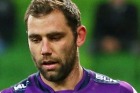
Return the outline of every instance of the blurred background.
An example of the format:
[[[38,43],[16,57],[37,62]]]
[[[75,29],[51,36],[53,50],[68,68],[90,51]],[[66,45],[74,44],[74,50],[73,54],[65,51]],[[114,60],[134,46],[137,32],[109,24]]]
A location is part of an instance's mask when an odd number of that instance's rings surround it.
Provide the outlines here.
[[[82,24],[86,26],[87,30],[87,38],[86,42],[80,49],[80,55],[81,63],[84,67],[95,71],[99,73],[105,74],[115,79],[125,80],[135,87],[137,91],[140,91],[140,52],[140,43],[139,39],[140,29],[140,25],[139,21],[140,15],[140,0],[73,0],[78,6],[81,11]],[[0,90],[8,87],[20,81],[28,76],[33,73],[37,71],[31,58],[28,46],[26,31],[26,28],[24,22],[24,14],[28,5],[31,0],[0,0],[0,25],[1,23],[0,32],[0,64],[1,62],[0,69]]]

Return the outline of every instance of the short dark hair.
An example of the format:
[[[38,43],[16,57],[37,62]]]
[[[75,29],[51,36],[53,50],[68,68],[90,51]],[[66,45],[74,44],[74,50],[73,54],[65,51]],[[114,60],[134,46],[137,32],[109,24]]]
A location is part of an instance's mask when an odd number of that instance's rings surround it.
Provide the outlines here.
[[[25,17],[24,19],[27,26],[27,23],[29,15],[31,15],[35,17],[38,17],[46,15],[52,12],[52,11],[58,9],[56,10],[62,11],[62,12],[66,18],[68,26],[70,26],[70,27],[72,30],[75,37],[75,38],[77,37],[77,33],[76,31],[78,26],[82,25],[81,24],[80,12],[77,6],[70,0],[32,0],[31,3],[27,9],[26,14],[25,12]]]

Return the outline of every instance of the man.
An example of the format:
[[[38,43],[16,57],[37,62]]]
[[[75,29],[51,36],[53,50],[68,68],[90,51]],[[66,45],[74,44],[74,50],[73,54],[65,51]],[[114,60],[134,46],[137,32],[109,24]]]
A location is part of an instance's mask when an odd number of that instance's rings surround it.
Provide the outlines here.
[[[96,73],[90,70],[83,68],[80,64],[78,48],[85,42],[86,33],[86,29],[81,23],[80,17],[80,13],[77,7],[72,1],[68,0],[32,0],[32,1],[28,8],[25,16],[25,20],[27,27],[28,40],[30,51],[36,66],[38,69],[40,71],[30,76],[26,79],[15,85],[14,86],[4,90],[0,93],[136,93],[133,87],[127,83],[123,81],[120,81],[114,80],[108,77],[101,74]]]

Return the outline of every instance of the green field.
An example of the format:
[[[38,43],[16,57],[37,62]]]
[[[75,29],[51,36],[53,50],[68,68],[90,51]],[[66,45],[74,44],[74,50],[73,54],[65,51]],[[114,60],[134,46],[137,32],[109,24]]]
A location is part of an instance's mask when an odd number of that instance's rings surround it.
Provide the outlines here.
[[[96,10],[97,4],[101,1],[105,1],[103,0],[73,0],[79,7],[81,11],[82,19],[82,23],[86,26],[88,31],[87,34],[87,40],[85,44],[80,49],[80,53],[81,64],[85,67],[89,69],[91,69],[97,72],[105,74],[115,79],[119,79],[124,80],[128,82],[134,86],[137,90],[138,91],[140,91],[140,62],[140,55],[138,54],[123,53],[109,54],[100,54],[96,55],[89,52],[89,44],[92,36],[91,35],[91,29],[94,24],[93,24],[95,19],[94,14]],[[23,19],[24,17],[24,13],[28,5],[30,0],[13,0],[16,6],[16,14],[17,19],[16,32],[15,36],[16,38],[14,43],[11,47],[7,49],[5,53],[0,55],[0,63],[1,61],[0,70],[0,90],[4,88],[8,87],[16,83],[25,78],[29,75],[37,71],[32,61],[28,47],[28,45],[26,31]],[[136,4],[137,5],[139,10],[140,0],[133,0],[134,4]]]

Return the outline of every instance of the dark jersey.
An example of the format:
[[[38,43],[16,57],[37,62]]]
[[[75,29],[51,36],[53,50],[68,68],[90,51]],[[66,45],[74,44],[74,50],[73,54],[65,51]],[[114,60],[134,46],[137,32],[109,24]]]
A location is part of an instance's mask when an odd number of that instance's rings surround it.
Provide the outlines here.
[[[97,73],[94,72],[89,70],[84,69],[84,73],[83,77],[80,82],[76,85],[74,90],[69,90],[55,91],[49,86],[44,83],[41,79],[39,73],[36,73],[28,77],[28,78],[13,86],[0,92],[1,93],[136,93],[136,92],[133,87],[129,84],[123,81],[115,80],[112,79],[104,75]]]

